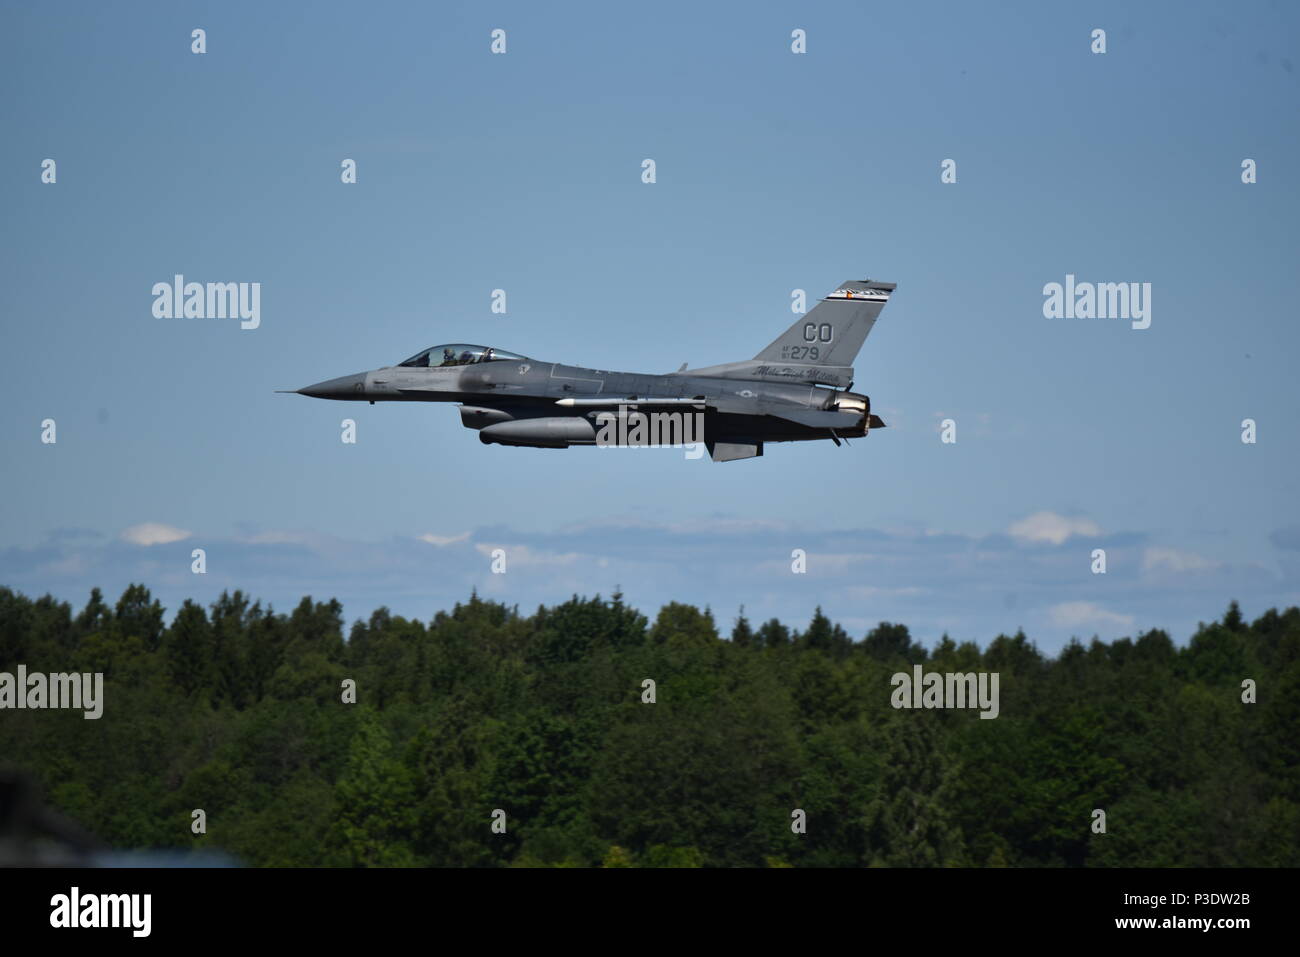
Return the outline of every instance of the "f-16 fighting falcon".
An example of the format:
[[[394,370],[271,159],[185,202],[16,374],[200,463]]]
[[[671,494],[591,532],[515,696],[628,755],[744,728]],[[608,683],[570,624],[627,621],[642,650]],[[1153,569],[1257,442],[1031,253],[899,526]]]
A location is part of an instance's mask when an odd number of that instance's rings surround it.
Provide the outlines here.
[[[496,348],[463,344],[433,345],[399,364],[319,382],[296,391],[299,395],[340,400],[458,402],[464,426],[477,430],[483,444],[563,449],[575,445],[636,444],[678,445],[703,441],[714,462],[762,456],[765,443],[830,439],[838,446],[844,438],[864,436],[886,424],[870,412],[870,398],[850,391],[854,381],[853,362],[896,285],[862,279],[843,283],[752,359],[659,375],[602,371],[533,359]],[[681,427],[684,419],[702,425],[693,436]],[[651,420],[666,422],[666,429],[648,431],[643,426]]]

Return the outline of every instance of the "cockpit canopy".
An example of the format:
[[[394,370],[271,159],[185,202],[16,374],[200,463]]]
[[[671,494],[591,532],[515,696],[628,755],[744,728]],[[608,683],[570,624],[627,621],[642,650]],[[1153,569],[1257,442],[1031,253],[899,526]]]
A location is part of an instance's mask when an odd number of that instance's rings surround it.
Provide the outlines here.
[[[522,360],[526,357],[507,351],[479,345],[461,344],[448,344],[431,347],[400,363],[400,367],[412,367],[427,368],[455,366],[502,360]]]

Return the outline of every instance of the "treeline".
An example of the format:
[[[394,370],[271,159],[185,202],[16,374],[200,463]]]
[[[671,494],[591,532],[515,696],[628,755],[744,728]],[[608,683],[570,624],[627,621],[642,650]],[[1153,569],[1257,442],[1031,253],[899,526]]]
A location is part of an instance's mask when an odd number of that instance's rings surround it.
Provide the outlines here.
[[[529,614],[475,597],[426,623],[376,611],[345,634],[342,606],[306,598],[288,615],[226,593],[208,609],[187,601],[167,627],[162,606],[136,584],[111,607],[96,589],[84,609],[0,588],[0,671],[104,673],[104,717],[86,721],[80,711],[0,710],[0,762],[34,774],[48,802],[117,848],[221,848],[252,865],[638,866],[1300,866],[1300,610],[1270,611],[1248,625],[1235,605],[1180,648],[1160,629],[1111,643],[1071,644],[1054,660],[1043,657],[1023,633],[995,638],[985,649],[945,639],[928,653],[901,624],[882,623],[858,642],[818,611],[804,630],[738,618],[723,636],[709,611],[669,603],[652,622],[620,599],[579,598]],[[895,710],[890,677],[918,662],[928,671],[1000,673],[1000,716],[981,721],[976,710]],[[191,834],[191,811],[206,811],[207,834]],[[1242,703],[1244,680],[1257,684],[1257,703]],[[792,833],[793,810],[806,814],[806,834]],[[1094,833],[1094,809],[1106,811],[1106,833]],[[356,704],[344,703],[345,678],[355,681]],[[491,829],[496,809],[505,811],[505,834]]]

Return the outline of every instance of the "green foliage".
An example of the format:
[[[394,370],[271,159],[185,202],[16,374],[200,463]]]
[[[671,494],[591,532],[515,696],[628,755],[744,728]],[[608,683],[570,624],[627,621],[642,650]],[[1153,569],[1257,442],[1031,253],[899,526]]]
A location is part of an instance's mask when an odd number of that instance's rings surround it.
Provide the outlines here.
[[[879,735],[878,747],[882,770],[879,786],[862,813],[870,866],[945,866],[965,862],[964,839],[949,813],[957,770],[938,743],[941,735],[938,712],[923,712],[887,721]]]
[[[417,862],[408,843],[415,821],[412,773],[404,764],[393,757],[386,731],[372,711],[364,709],[360,711],[359,725],[350,745],[349,761],[335,788],[336,815],[328,836],[328,845],[338,851],[342,860],[353,866],[408,866]]]
[[[704,856],[699,849],[692,847],[653,845],[645,851],[643,867],[670,868],[699,868],[704,866]]]
[[[1235,605],[1179,648],[1159,629],[1108,644],[1072,642],[1054,659],[1044,658],[1026,635],[999,636],[985,649],[944,636],[928,654],[902,624],[882,622],[857,643],[818,607],[802,632],[772,619],[754,628],[740,611],[725,641],[710,610],[671,602],[651,622],[621,599],[579,598],[531,614],[474,596],[424,623],[378,609],[346,631],[340,603],[306,598],[285,615],[234,591],[206,608],[185,601],[171,622],[146,588],[133,584],[111,605],[96,589],[80,613],[49,597],[33,600],[0,587],[0,671],[104,672],[105,716],[88,722],[77,711],[6,711],[0,725],[0,757],[37,777],[47,801],[116,847],[222,848],[250,864],[273,866],[651,867],[924,866],[1300,866],[1300,608],[1269,612],[1248,624]],[[981,721],[975,711],[896,711],[890,706],[891,674],[920,663],[929,671],[998,671],[1001,716]],[[1242,703],[1244,679],[1257,682],[1258,703]],[[191,813],[205,810],[208,833],[192,833]],[[1094,809],[1106,811],[1106,834],[1091,830]],[[343,680],[356,682],[357,704],[342,701]],[[656,703],[642,703],[642,681],[655,681]],[[505,832],[491,828],[497,811],[505,813]]]
[[[637,866],[628,852],[623,848],[617,845],[610,845],[600,864],[605,868],[631,868]]]

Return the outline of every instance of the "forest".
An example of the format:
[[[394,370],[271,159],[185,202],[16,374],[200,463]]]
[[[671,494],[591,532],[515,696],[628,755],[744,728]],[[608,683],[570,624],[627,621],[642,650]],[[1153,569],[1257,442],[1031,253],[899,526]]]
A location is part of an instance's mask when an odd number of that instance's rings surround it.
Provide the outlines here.
[[[1108,643],[1073,641],[1054,657],[1045,657],[1022,631],[978,644],[945,637],[927,650],[903,624],[883,622],[857,641],[818,609],[803,628],[738,616],[720,627],[710,610],[671,602],[651,620],[615,595],[577,598],[530,613],[474,595],[425,623],[377,610],[346,629],[342,605],[306,597],[286,615],[236,590],[206,607],[187,600],[171,619],[145,586],[133,584],[111,605],[96,588],[80,612],[49,596],[34,599],[0,587],[0,672],[103,673],[103,717],[89,721],[77,710],[0,710],[0,765],[30,774],[47,803],[116,849],[220,849],[247,866],[906,867],[1300,866],[1300,609],[1270,610],[1250,624],[1235,605],[1178,644],[1159,629]],[[928,671],[998,673],[1001,701],[994,721],[968,709],[895,709],[890,677],[918,664]],[[203,809],[207,830],[193,833],[193,810]]]

